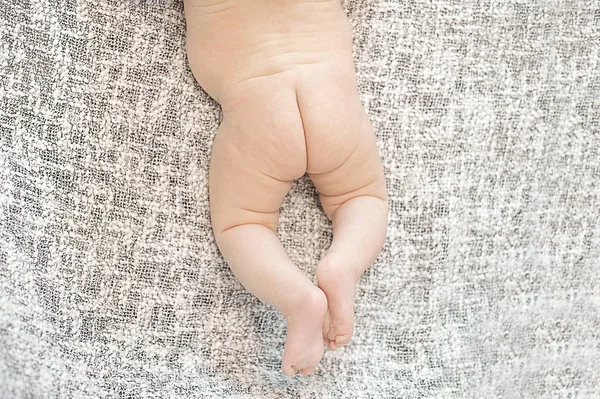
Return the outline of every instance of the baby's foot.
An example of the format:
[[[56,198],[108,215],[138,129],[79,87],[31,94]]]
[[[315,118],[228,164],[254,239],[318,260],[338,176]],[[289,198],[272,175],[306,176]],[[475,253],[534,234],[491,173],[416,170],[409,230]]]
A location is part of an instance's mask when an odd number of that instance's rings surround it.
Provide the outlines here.
[[[327,297],[328,307],[322,331],[324,344],[332,351],[349,343],[353,333],[354,319],[354,295],[357,277],[348,272],[348,264],[342,264],[341,259],[330,253],[318,264],[316,274],[319,286],[325,293]]]
[[[307,290],[306,294],[300,297],[298,301],[290,306],[291,310],[286,316],[288,324],[287,336],[282,364],[282,369],[285,374],[289,376],[294,375],[298,370],[304,375],[309,375],[313,373],[323,354],[322,328],[327,308],[327,301],[326,297],[320,289],[314,286]]]

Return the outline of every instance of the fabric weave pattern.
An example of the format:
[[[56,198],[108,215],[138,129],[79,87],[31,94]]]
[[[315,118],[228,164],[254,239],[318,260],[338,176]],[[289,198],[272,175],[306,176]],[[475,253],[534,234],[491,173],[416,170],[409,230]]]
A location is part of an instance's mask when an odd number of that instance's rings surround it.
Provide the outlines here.
[[[279,369],[285,336],[285,318],[244,290],[221,258],[210,229],[207,178],[210,150],[220,117],[219,107],[198,87],[186,63],[183,6],[180,1],[0,0],[0,398],[267,398],[600,397],[600,305],[600,199],[600,2],[596,0],[349,0],[344,3],[355,33],[355,56],[361,97],[375,127],[390,192],[390,223],[387,243],[376,264],[362,276],[357,292],[355,336],[349,348],[326,353],[314,377],[285,377]],[[293,261],[310,276],[331,241],[331,226],[320,208],[314,188],[306,177],[295,183],[283,206],[279,235]]]

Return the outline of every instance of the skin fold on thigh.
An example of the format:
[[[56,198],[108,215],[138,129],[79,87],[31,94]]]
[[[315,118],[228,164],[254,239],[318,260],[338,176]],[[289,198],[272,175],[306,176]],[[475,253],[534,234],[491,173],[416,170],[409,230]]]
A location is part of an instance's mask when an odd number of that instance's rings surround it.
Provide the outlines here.
[[[224,117],[215,140],[211,157],[210,190],[213,224],[217,232],[237,225],[252,223],[265,225],[273,230],[276,230],[279,208],[293,181],[304,174],[306,169],[306,145],[295,93],[291,90],[272,90],[279,83],[274,79],[265,79],[260,86],[249,87],[236,100],[236,104],[224,113]]]

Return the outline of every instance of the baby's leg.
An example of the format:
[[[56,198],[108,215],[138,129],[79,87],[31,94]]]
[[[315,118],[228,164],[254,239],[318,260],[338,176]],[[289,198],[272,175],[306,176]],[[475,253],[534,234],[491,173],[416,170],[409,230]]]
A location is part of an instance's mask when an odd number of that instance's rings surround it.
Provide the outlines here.
[[[285,151],[285,144],[299,138],[290,131],[276,131],[278,124],[283,129],[287,128],[288,123],[273,122],[274,118],[267,113],[252,109],[247,105],[239,107],[248,113],[230,117],[226,115],[218,133],[212,150],[210,176],[210,194],[212,223],[220,250],[236,276],[246,289],[261,300],[278,308],[288,320],[288,330],[282,367],[285,374],[292,375],[298,370],[307,375],[313,372],[323,353],[322,328],[327,307],[325,295],[290,260],[275,234],[277,226],[280,206],[295,176],[285,172],[294,161],[293,156],[287,156],[285,168],[277,164]],[[278,148],[270,139],[278,137],[284,143]],[[270,156],[269,150],[280,151],[279,156]],[[294,118],[292,112],[279,119]],[[301,154],[301,162],[305,162],[305,154]],[[264,129],[275,129],[269,133],[265,133]],[[304,140],[301,129],[299,139]]]
[[[322,336],[331,351],[349,343],[353,332],[354,316],[354,290],[359,277],[376,259],[382,248],[386,236],[388,206],[384,175],[372,128],[355,91],[351,78],[343,82],[344,73],[340,78],[329,77],[328,82],[340,82],[336,84],[329,84],[324,81],[314,86],[307,86],[299,98],[306,131],[309,165],[308,172],[320,194],[322,206],[333,223],[333,241],[326,255],[318,264],[316,273],[319,286],[327,295],[328,310]]]

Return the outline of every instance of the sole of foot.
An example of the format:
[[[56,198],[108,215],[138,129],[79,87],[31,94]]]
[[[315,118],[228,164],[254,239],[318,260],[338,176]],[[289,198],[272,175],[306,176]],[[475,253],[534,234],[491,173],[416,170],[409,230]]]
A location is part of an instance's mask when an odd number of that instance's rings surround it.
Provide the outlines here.
[[[298,297],[298,300],[290,306],[291,310],[285,314],[288,323],[287,330],[287,335],[282,362],[282,370],[286,375],[291,376],[299,372],[304,375],[308,375],[312,374],[323,355],[324,349],[322,337],[322,328],[327,310],[327,299],[324,293],[318,287],[314,286]]]

